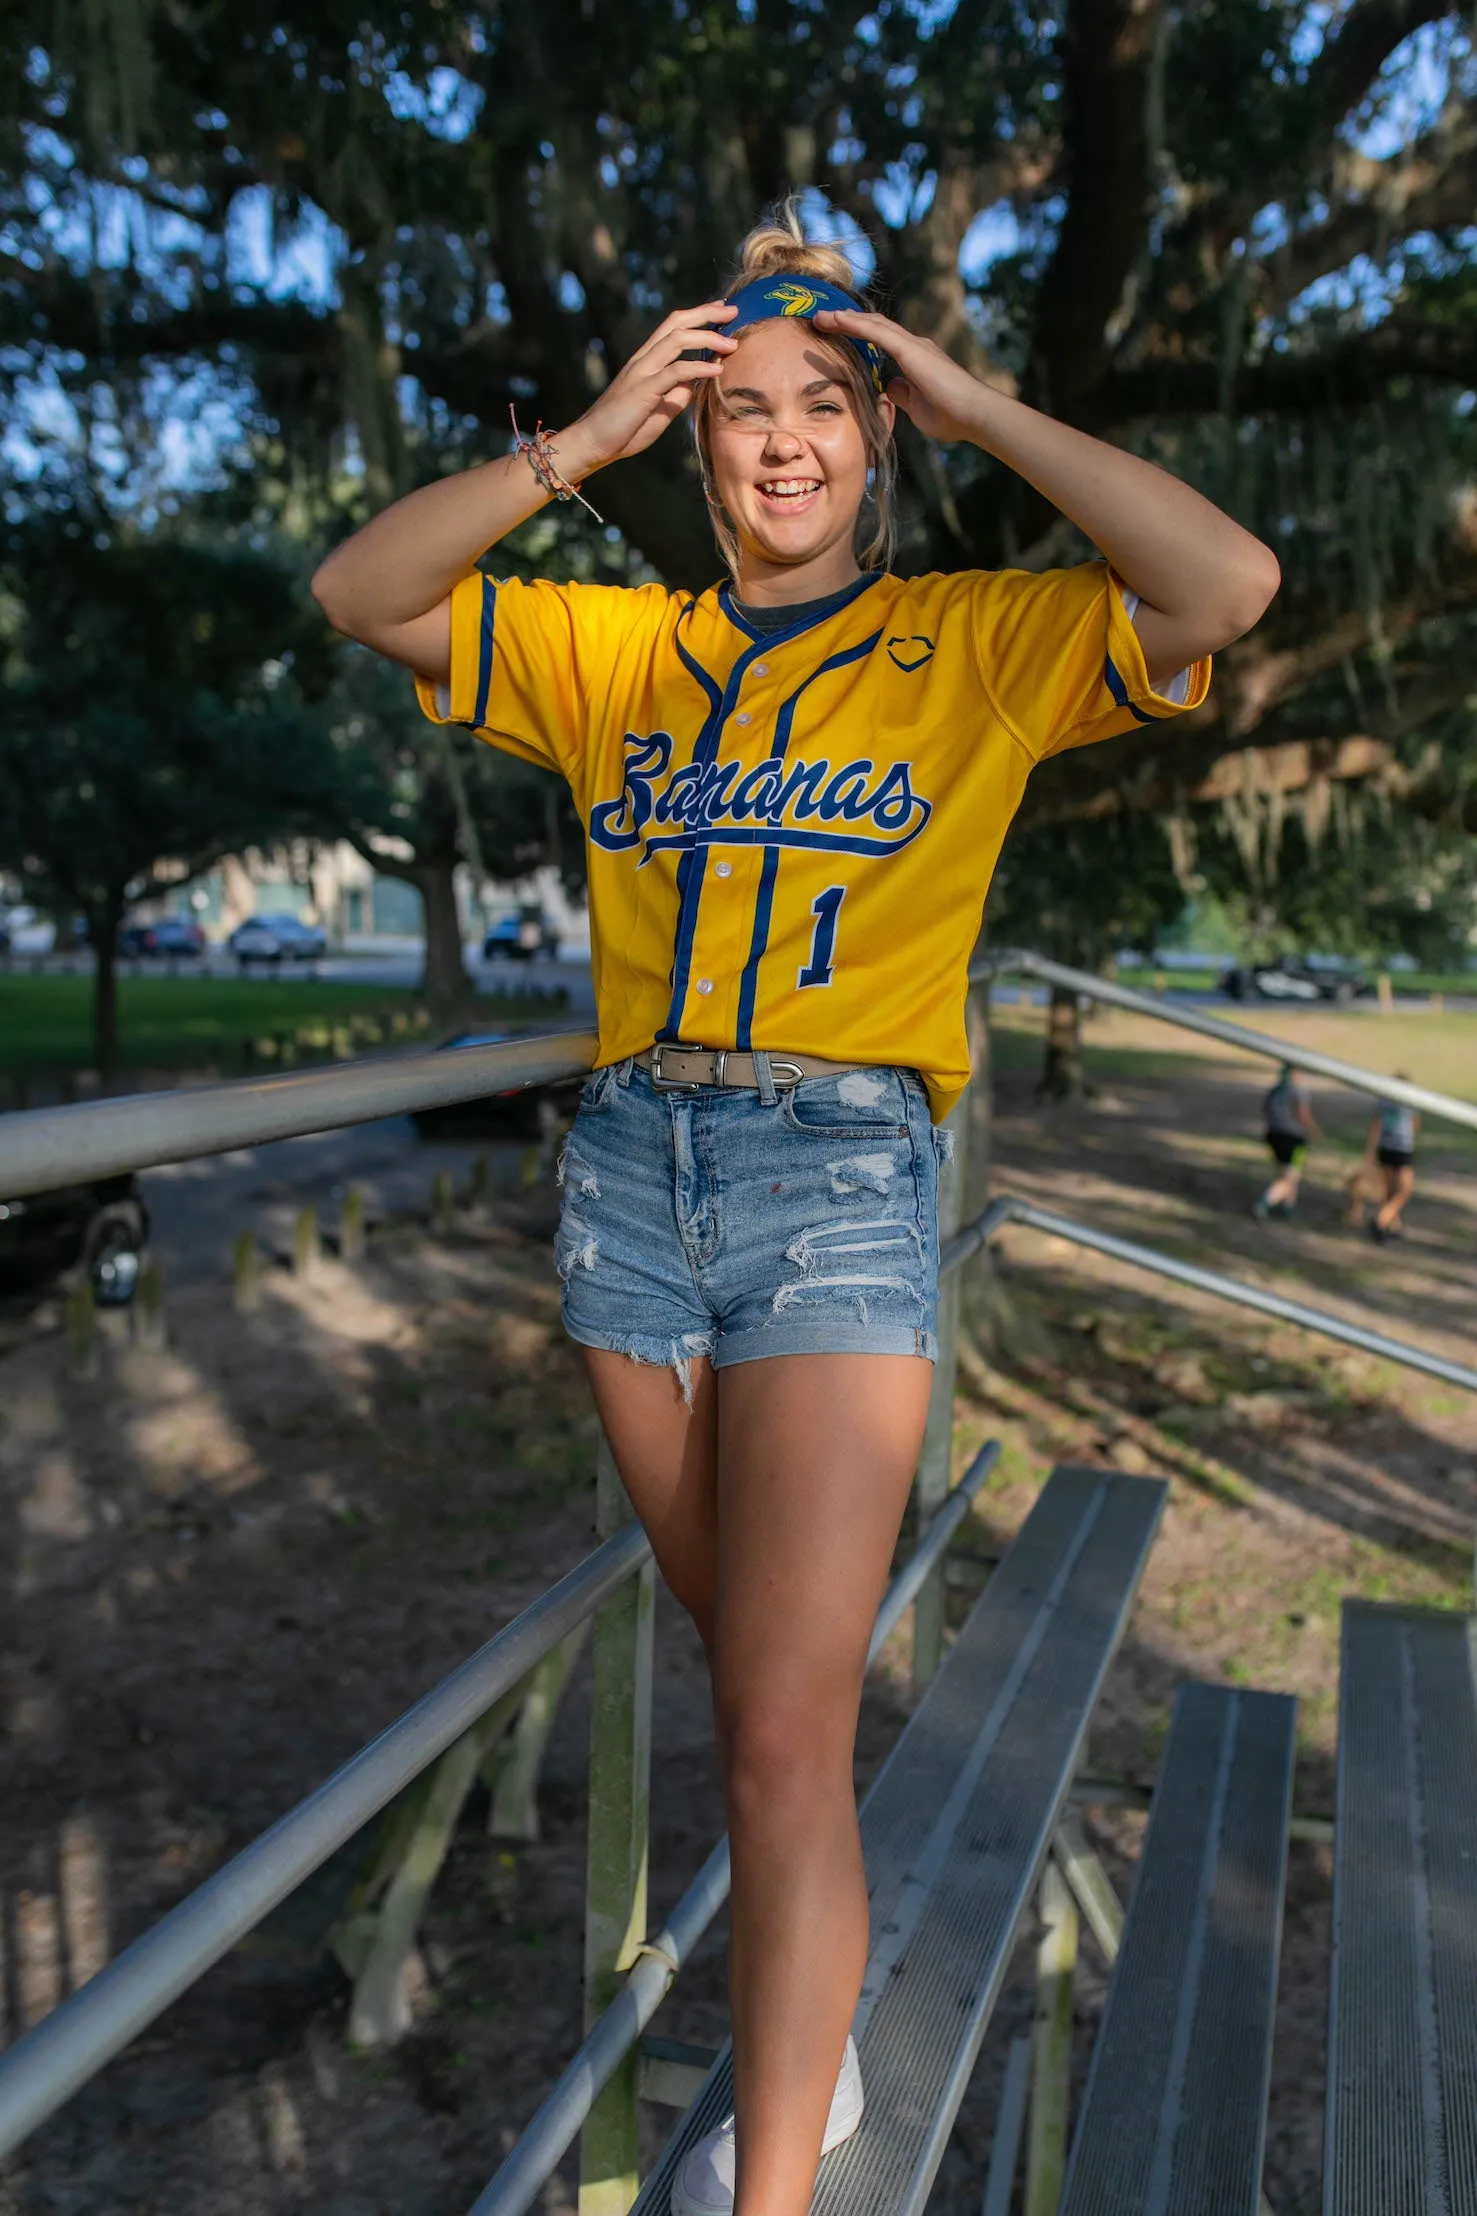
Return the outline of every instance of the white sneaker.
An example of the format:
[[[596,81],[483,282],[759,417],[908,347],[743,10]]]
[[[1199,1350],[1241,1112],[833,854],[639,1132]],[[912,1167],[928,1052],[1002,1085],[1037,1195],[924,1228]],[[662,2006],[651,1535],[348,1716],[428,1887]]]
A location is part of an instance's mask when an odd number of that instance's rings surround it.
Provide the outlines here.
[[[736,2176],[735,2123],[732,2115],[690,2149],[680,2166],[669,2197],[672,2216],[732,2216]],[[865,2103],[855,2043],[848,2035],[842,2067],[828,2117],[822,2148],[823,2158],[851,2137],[860,2126]]]

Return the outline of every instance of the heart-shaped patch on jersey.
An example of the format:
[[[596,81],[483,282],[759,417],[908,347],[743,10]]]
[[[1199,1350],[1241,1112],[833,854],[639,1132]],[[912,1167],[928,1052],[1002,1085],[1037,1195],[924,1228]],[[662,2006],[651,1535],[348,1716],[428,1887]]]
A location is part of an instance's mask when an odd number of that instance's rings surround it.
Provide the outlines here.
[[[911,673],[926,664],[935,652],[935,642],[923,635],[915,634],[908,637],[897,635],[887,639],[887,651],[895,666],[905,673]]]

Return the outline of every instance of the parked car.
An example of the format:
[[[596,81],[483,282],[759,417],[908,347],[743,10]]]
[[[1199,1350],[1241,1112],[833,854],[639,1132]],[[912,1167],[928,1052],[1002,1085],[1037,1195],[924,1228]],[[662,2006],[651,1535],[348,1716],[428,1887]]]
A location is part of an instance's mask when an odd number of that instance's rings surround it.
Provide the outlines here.
[[[9,1291],[78,1267],[86,1274],[99,1306],[123,1306],[133,1299],[148,1237],[148,1215],[132,1175],[50,1190],[40,1194],[0,1202],[0,1286]]]
[[[287,913],[267,912],[247,919],[231,933],[225,944],[243,967],[254,961],[277,964],[287,961],[308,961],[320,959],[327,952],[327,937],[322,929]]]
[[[118,933],[117,948],[119,955],[134,957],[148,956],[198,958],[206,952],[207,939],[199,925],[184,917],[172,916],[146,923],[138,922],[123,925]]]
[[[482,1135],[507,1138],[529,1138],[539,1135],[539,1101],[555,1088],[536,1086],[501,1090],[464,1101],[412,1112],[412,1119],[421,1137],[470,1137]],[[504,1030],[463,1030],[440,1042],[437,1052],[504,1043],[518,1034]]]
[[[1343,1004],[1373,990],[1371,979],[1359,963],[1339,956],[1315,955],[1289,957],[1280,961],[1228,968],[1221,980],[1221,992],[1234,999],[1260,998],[1275,1001],[1309,1003],[1328,1001]]]
[[[525,906],[495,918],[485,931],[482,947],[482,959],[507,958],[530,961],[541,955],[550,959],[558,959],[560,944],[557,928],[538,906]]]

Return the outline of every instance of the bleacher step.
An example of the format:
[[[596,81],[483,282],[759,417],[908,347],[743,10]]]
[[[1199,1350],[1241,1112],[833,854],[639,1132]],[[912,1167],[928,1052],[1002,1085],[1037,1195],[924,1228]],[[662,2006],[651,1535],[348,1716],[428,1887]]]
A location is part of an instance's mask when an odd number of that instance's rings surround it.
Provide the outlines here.
[[[1344,1604],[1335,1850],[1334,1934],[1325,2148],[1325,2216],[1477,2216],[1477,1693],[1473,1693],[1477,1618],[1435,1610],[1351,1601]]]
[[[856,2021],[867,2101],[864,2126],[822,2169],[812,2216],[920,2216],[1080,1756],[1095,1700],[1126,1623],[1166,1497],[1162,1482],[1096,1469],[1065,1467],[1054,1472],[868,1795],[861,1815],[872,1914],[872,1951]],[[671,2178],[688,2148],[732,2109],[731,2057],[727,2048],[639,2197],[636,2216],[669,2216]]]
[[[1296,1701],[1286,1696],[1190,1683],[1178,1695],[1134,1889],[1093,2055],[1059,2216],[1256,2216],[1262,2168],[1296,1740]]]

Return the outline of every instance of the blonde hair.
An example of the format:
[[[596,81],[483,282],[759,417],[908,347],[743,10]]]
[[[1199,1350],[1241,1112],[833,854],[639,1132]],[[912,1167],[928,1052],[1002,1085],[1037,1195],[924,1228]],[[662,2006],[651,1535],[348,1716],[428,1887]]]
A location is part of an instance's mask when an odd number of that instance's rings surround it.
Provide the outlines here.
[[[868,488],[858,512],[854,544],[855,557],[862,571],[886,570],[894,551],[896,458],[891,430],[864,359],[849,339],[814,331],[814,342],[834,356],[863,438],[868,462]],[[859,293],[850,260],[838,245],[806,238],[800,221],[798,195],[791,194],[742,240],[736,270],[724,290],[775,276],[811,277]],[[701,381],[692,404],[692,429],[705,501],[717,544],[736,582],[738,574],[738,537],[718,495],[711,457],[710,418],[717,401],[717,379]]]

